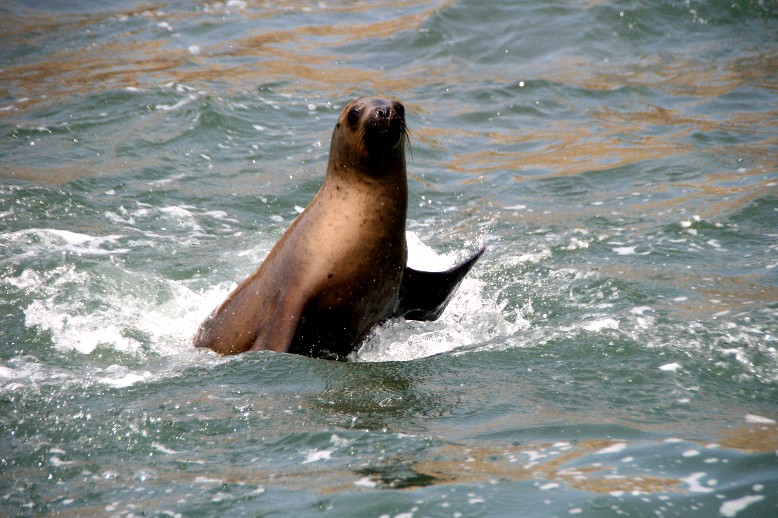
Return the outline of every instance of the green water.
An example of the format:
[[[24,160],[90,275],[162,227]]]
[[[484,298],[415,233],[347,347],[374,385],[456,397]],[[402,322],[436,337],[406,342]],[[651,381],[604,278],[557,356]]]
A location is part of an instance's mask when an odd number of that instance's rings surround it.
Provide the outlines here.
[[[246,516],[774,516],[778,511],[778,137],[778,7],[771,1],[551,2],[229,2],[16,2],[0,8],[0,515]],[[263,258],[322,182],[331,132],[340,110],[350,99],[366,94],[392,95],[404,101],[411,133],[408,229],[412,266],[441,270],[484,244],[488,248],[439,322],[387,321],[344,363],[267,352],[223,358],[190,347],[197,325]]]

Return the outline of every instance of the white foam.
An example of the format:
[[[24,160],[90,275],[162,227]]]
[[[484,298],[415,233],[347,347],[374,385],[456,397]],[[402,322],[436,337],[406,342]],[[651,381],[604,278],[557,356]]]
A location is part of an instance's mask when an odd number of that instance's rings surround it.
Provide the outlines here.
[[[0,282],[24,292],[32,301],[24,308],[25,326],[50,333],[54,347],[88,354],[102,346],[127,353],[142,353],[154,350],[164,355],[175,354],[191,348],[191,339],[197,326],[228,293],[228,288],[220,286],[203,293],[195,293],[183,283],[125,269],[122,261],[103,261],[96,267],[69,261],[66,254],[62,254],[63,265],[38,271],[31,267],[16,276],[3,276]],[[3,240],[13,246],[11,253],[17,252],[16,260],[28,255],[55,255],[64,252],[86,255],[112,255],[126,251],[114,248],[121,235],[95,236],[58,229],[31,229],[2,235]],[[201,231],[192,212],[185,207],[166,207],[154,212],[177,220],[194,232]],[[112,386],[124,387],[150,379],[147,372],[107,376],[100,381]],[[145,218],[144,207],[132,214],[125,210],[120,211],[126,216]],[[6,366],[0,373],[0,379],[12,374]],[[24,383],[22,378],[12,383]]]
[[[637,246],[631,246],[629,247],[614,247],[612,250],[618,255],[635,255]]]
[[[202,212],[202,215],[216,219],[235,223],[239,223],[238,219],[228,217],[229,215],[227,211],[221,210],[211,210]]]
[[[527,263],[531,263],[535,264],[539,262],[552,256],[551,250],[545,249],[539,252],[535,253],[527,253],[521,254],[512,260],[511,262],[516,264]]]
[[[462,347],[484,342],[499,336],[509,335],[528,323],[520,318],[514,323],[507,321],[499,306],[483,299],[483,282],[477,277],[477,267],[466,276],[440,319],[434,322],[415,322],[402,319],[391,320],[374,329],[359,349],[351,354],[350,358],[357,361],[379,362],[384,361],[406,361],[453,351]],[[461,259],[459,254],[438,254],[422,242],[416,234],[410,231],[407,235],[409,247],[409,267],[426,271],[441,271],[449,268]]]
[[[696,472],[689,476],[684,478],[679,479],[686,483],[689,487],[689,491],[691,492],[708,493],[714,491],[709,487],[703,486],[700,482],[703,477],[707,476],[707,473],[703,472]]]
[[[196,221],[195,216],[188,208],[181,206],[170,206],[166,207],[159,208],[159,211],[168,216],[182,226],[193,230],[198,234],[203,234],[203,229]]]
[[[148,184],[150,186],[160,186],[172,183],[183,178],[187,175],[181,172],[181,174],[173,175],[162,178],[157,180],[149,181]],[[152,213],[150,209],[146,209],[140,212],[144,214]]]
[[[533,464],[542,459],[548,458],[548,454],[543,453],[536,451],[529,450],[527,451],[523,451],[521,452],[529,457],[530,464]]]
[[[161,453],[172,455],[180,453],[180,452],[170,449],[159,443],[155,442],[153,444],[152,442],[152,447],[158,451],[163,452]]]
[[[593,320],[583,324],[581,327],[585,330],[594,332],[598,332],[607,329],[619,329],[619,322],[612,318],[603,318],[601,319]]]
[[[68,375],[56,368],[46,367],[32,358],[20,357],[7,361],[5,366],[0,366],[0,393],[10,392],[36,385],[51,380],[58,383]]]
[[[745,414],[745,421],[750,423],[761,424],[776,424],[776,421],[770,418],[752,414]]]
[[[42,228],[38,229],[27,229],[0,235],[0,240],[9,245],[15,244],[24,247],[24,252],[16,258],[22,258],[26,256],[34,256],[40,253],[50,253],[54,251],[62,251],[79,255],[109,255],[127,253],[128,249],[106,249],[105,244],[115,244],[122,236],[118,235],[96,236],[59,229],[49,228]]]
[[[368,488],[373,488],[377,486],[377,484],[375,481],[368,477],[363,477],[352,483],[356,486]]]
[[[52,466],[57,467],[64,467],[76,464],[78,462],[74,461],[65,461],[61,460],[58,456],[54,456],[49,459],[49,462]]]
[[[306,457],[302,464],[307,464],[330,459],[333,452],[333,450],[312,450],[307,452]]]
[[[99,379],[99,381],[108,385],[118,388],[125,388],[133,385],[139,382],[148,380],[152,378],[152,373],[145,371],[141,374],[130,372],[119,378],[104,377]]]
[[[570,241],[564,248],[567,250],[572,250],[586,249],[590,246],[590,241],[579,239],[574,237],[570,239]]]
[[[423,271],[433,271],[444,270],[450,267],[456,262],[457,256],[450,254],[438,254],[430,246],[426,245],[416,233],[412,232],[406,232],[406,239],[408,247],[408,266],[415,269]]]
[[[12,369],[2,366],[0,366],[0,378],[12,379],[15,378],[16,372]]]
[[[723,502],[719,510],[720,514],[726,517],[734,517],[741,511],[742,511],[752,504],[760,501],[766,498],[762,495],[748,495],[740,498]]]
[[[618,453],[625,450],[627,448],[627,444],[623,442],[620,442],[604,448],[596,452],[596,454],[605,454]]]
[[[197,99],[197,95],[193,94],[189,94],[187,97],[173,104],[169,105],[158,104],[155,107],[156,110],[165,111],[173,111],[185,106],[193,101]]]
[[[342,438],[335,434],[332,434],[330,438],[330,442],[336,447],[343,447],[347,446],[353,442],[353,440],[346,439]]]
[[[677,363],[669,363],[659,367],[659,370],[670,372],[674,372],[678,371],[681,367],[681,365]]]
[[[193,482],[196,484],[213,485],[220,485],[225,483],[225,479],[207,477],[201,476],[196,476]]]

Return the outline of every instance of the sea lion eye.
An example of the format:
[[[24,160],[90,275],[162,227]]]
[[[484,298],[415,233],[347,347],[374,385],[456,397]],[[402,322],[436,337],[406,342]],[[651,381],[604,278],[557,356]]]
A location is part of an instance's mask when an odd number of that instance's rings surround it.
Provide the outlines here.
[[[348,113],[347,118],[348,118],[348,122],[353,125],[354,124],[358,121],[359,115],[359,109],[355,107],[351,109]]]

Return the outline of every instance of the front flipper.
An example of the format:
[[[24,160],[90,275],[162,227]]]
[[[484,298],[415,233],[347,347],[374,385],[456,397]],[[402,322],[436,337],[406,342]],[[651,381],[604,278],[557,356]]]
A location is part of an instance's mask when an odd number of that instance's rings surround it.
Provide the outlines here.
[[[419,271],[406,267],[400,289],[398,306],[394,314],[411,320],[434,321],[440,317],[460,283],[484,251],[484,247],[460,264],[442,272],[433,272]]]
[[[256,335],[250,351],[269,350],[277,352],[289,352],[293,340],[303,316],[306,302],[303,290],[290,287],[283,293],[277,291],[266,314],[263,315],[256,329]]]

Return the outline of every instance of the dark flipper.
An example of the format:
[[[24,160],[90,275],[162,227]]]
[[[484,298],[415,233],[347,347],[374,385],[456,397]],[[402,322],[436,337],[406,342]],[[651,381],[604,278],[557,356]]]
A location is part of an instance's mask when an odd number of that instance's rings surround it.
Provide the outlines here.
[[[398,306],[394,316],[401,316],[411,320],[433,321],[440,317],[460,283],[484,251],[484,247],[460,264],[442,272],[433,272],[419,271],[406,267],[400,289]]]

